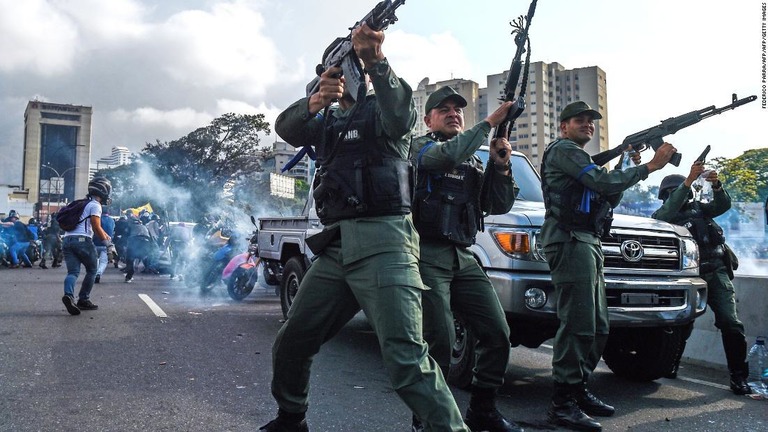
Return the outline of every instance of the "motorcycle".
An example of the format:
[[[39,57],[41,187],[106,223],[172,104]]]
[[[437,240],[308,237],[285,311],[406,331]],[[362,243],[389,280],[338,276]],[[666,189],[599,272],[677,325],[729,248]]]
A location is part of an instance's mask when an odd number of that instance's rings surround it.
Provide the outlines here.
[[[258,231],[256,230],[249,239],[249,244],[247,252],[235,256],[227,265],[222,273],[222,279],[227,285],[227,289],[231,298],[237,301],[241,301],[251,293],[255,285],[258,281],[258,266],[260,262],[260,258],[258,258]],[[251,222],[256,225],[255,218],[251,215]]]
[[[230,236],[226,236],[228,229],[215,227],[206,235],[205,246],[209,252],[205,254],[203,262],[205,263],[201,268],[199,283],[201,293],[206,294],[210,292],[213,288],[221,283],[221,275],[228,262],[232,259],[234,252],[232,244],[234,239]]]

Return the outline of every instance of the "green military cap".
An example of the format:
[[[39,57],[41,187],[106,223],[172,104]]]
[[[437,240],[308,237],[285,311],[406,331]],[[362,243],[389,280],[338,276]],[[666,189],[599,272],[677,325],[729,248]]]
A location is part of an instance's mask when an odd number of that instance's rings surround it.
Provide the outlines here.
[[[592,109],[586,102],[580,101],[576,101],[566,106],[562,111],[559,118],[560,122],[583,113],[591,114],[592,119],[601,119],[602,115],[598,112]]]
[[[458,106],[463,108],[467,106],[467,101],[452,88],[448,86],[444,86],[434,92],[429,96],[425,105],[425,113],[429,113],[434,108],[440,105],[447,99],[452,98],[456,102]]]

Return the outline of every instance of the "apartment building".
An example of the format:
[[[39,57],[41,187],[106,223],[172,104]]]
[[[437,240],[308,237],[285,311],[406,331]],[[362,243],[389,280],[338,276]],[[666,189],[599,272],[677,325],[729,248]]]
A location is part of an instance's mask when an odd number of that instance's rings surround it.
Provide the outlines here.
[[[569,69],[558,63],[535,62],[530,64],[527,89],[526,111],[518,118],[510,140],[512,148],[527,155],[536,168],[540,167],[542,157],[547,144],[559,136],[559,113],[568,104],[577,100],[584,100],[604,117],[596,122],[595,133],[592,140],[584,148],[590,154],[595,154],[608,149],[609,144],[608,131],[609,118],[608,113],[606,75],[604,71],[597,66]],[[487,87],[481,92],[478,107],[479,118],[483,118],[500,105],[508,70],[501,73],[487,76]]]

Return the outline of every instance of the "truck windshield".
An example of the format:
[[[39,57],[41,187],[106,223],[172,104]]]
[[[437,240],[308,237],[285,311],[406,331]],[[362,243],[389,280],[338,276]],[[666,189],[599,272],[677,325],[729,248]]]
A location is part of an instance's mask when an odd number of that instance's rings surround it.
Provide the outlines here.
[[[516,200],[543,202],[540,178],[536,171],[525,156],[513,153],[511,157],[512,173],[516,183],[520,190]],[[485,166],[488,162],[489,152],[487,147],[483,147],[476,152],[477,156],[481,158]]]

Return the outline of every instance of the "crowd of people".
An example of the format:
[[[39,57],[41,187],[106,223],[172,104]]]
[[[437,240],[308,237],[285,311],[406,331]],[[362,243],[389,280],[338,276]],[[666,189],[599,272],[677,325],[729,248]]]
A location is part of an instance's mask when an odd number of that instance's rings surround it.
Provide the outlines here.
[[[16,210],[10,210],[8,216],[0,222],[0,268],[6,267],[11,269],[30,268],[36,263],[43,269],[48,269],[47,261],[52,259],[52,267],[60,267],[63,259],[61,245],[60,230],[56,222],[43,224],[34,218],[29,218],[26,223],[21,220]]]

